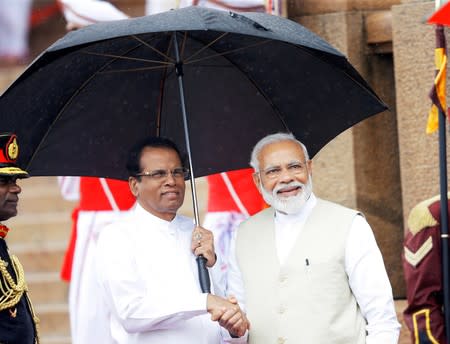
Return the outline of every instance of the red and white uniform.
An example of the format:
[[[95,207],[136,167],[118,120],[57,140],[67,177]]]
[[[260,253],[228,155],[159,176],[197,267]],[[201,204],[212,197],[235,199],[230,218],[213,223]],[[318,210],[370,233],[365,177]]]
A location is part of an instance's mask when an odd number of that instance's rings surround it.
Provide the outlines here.
[[[146,0],[146,14],[148,15],[163,12],[171,9],[197,5],[199,6],[237,12],[267,12],[272,14],[281,15],[283,11],[282,0]],[[105,21],[118,20],[128,18],[128,15],[122,12],[108,2],[99,0],[57,0],[61,7],[67,23],[67,27],[69,30],[78,28],[98,22]]]
[[[207,211],[202,226],[212,231],[214,234],[215,247],[222,274],[221,276],[215,276],[218,285],[222,295],[226,295],[227,287],[227,280],[228,262],[230,242],[233,234],[241,222],[258,212],[267,207],[267,206],[255,185],[252,178],[253,170],[251,168],[211,175],[207,177],[208,187],[208,196]]]
[[[59,180],[63,197],[74,200],[78,192],[80,202],[73,214],[74,226],[62,273],[63,279],[70,280],[69,301],[69,308],[71,324],[72,343],[108,343],[105,339],[109,337],[109,321],[108,314],[104,312],[105,307],[100,304],[101,300],[98,290],[97,279],[95,275],[95,259],[96,241],[100,233],[105,226],[121,218],[135,203],[135,198],[131,193],[127,182],[102,178],[84,177],[60,177]]]
[[[129,17],[107,1],[91,0],[57,0],[61,8],[67,23],[67,30],[75,29],[99,22],[125,19]]]
[[[28,54],[28,37],[31,8],[31,0],[0,0],[0,60],[3,59],[15,58],[22,59]]]

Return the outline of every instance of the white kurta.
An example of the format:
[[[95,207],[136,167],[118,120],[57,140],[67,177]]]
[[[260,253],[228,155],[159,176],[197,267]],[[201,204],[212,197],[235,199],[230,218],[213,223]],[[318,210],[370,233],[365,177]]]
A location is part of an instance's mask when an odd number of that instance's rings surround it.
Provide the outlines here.
[[[97,257],[96,264],[98,280],[100,284],[104,301],[110,313],[110,328],[114,343],[155,343],[212,344],[220,343],[222,334],[218,323],[212,322],[206,310],[207,294],[202,293],[199,286],[196,260],[190,248],[192,231],[194,227],[191,219],[178,215],[170,223],[152,215],[137,205],[124,220],[110,225],[100,235],[97,246]]]
[[[345,253],[345,269],[349,279],[349,284],[363,315],[367,322],[366,328],[368,332],[366,344],[397,344],[399,335],[400,325],[397,320],[392,294],[392,289],[385,268],[381,253],[377,245],[372,231],[366,220],[361,216],[356,216],[353,222],[347,239]],[[299,213],[292,215],[284,215],[277,212],[275,220],[275,238],[278,257],[281,265],[285,262],[301,230],[294,230],[302,227],[317,202],[316,198],[313,193]],[[241,277],[236,258],[235,242],[236,236],[235,234],[231,243],[229,262],[228,281],[229,293],[243,298],[244,290]]]

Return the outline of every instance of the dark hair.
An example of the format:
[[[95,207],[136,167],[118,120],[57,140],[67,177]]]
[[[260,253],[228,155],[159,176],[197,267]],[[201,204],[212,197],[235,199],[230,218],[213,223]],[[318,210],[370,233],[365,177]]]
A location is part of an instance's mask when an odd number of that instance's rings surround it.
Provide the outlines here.
[[[184,156],[180,152],[177,146],[174,142],[167,138],[161,137],[149,137],[139,141],[129,150],[127,163],[126,168],[130,176],[136,177],[140,173],[141,171],[140,161],[143,150],[148,147],[151,148],[164,148],[174,150],[177,154],[182,164],[182,167],[184,167]],[[137,177],[139,179],[141,177]]]

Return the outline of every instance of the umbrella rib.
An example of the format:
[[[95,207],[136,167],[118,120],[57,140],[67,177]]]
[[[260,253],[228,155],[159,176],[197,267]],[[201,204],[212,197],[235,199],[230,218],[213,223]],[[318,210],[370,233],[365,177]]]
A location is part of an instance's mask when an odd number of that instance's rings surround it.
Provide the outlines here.
[[[213,45],[215,43],[227,35],[228,35],[228,32],[226,32],[224,33],[212,41],[210,42],[199,50],[191,55],[191,56],[185,59],[184,61],[185,65],[186,63],[190,63],[190,60],[194,57],[199,54],[206,49],[207,49]]]
[[[35,158],[37,153],[40,149],[43,143],[49,134],[54,125],[58,120],[64,112],[69,105],[75,98],[97,74],[100,74],[99,70],[94,73],[79,87],[75,91],[69,99],[55,117],[53,123],[49,126],[47,131],[43,136],[38,145],[34,151],[27,165],[27,169],[30,167]],[[99,69],[104,69],[116,60],[111,60]],[[134,47],[123,53],[126,54],[138,47]]]
[[[180,51],[180,54],[181,60],[184,55],[185,47],[186,47],[187,37],[187,30],[186,32],[185,30],[184,35]]]
[[[358,80],[352,75],[348,72],[342,69],[339,65],[331,63],[323,58],[314,54],[312,54],[311,50],[316,50],[316,49],[294,44],[297,48],[319,60],[326,65],[327,65],[336,70],[338,70],[347,77],[358,85],[367,92],[375,99],[382,102],[381,100],[365,81],[364,79]],[[336,58],[340,58],[346,60],[348,59],[344,56],[335,55]],[[357,73],[356,68],[354,71]],[[354,68],[351,64],[349,65]]]
[[[279,120],[287,131],[290,131],[288,126],[281,115],[280,111],[278,109],[272,101],[258,86],[254,79],[250,77],[247,73],[244,73],[245,76],[254,86],[266,100],[271,106]],[[219,56],[224,56],[231,53],[252,47],[268,43],[271,41],[269,40],[264,40],[264,41],[253,44],[222,53],[218,53],[201,59],[194,60],[187,62],[189,59],[184,62],[185,64],[189,64],[200,61]],[[211,47],[212,43],[215,43],[219,39],[225,35],[221,35],[221,36],[210,43],[204,48]],[[235,65],[235,63],[228,59],[227,59],[231,64]],[[203,49],[194,54],[190,58],[197,54],[204,49]],[[196,41],[201,42],[194,38],[193,38]],[[240,70],[239,68],[236,69]]]
[[[167,65],[174,64],[171,62],[167,62],[159,60],[151,60],[139,58],[130,57],[118,55],[110,54],[98,53],[86,51],[82,52],[89,55],[101,56],[106,57],[116,58],[114,59],[128,60],[144,62],[153,63],[158,63],[163,65]]]
[[[289,131],[289,127],[284,120],[277,106],[273,102],[270,97],[267,96],[265,92],[262,91],[253,78],[250,77],[248,73],[246,73],[236,66],[236,65],[231,59],[227,59],[228,62],[233,65],[238,69],[236,70],[242,71],[243,74],[250,82],[255,88],[264,98],[271,107],[281,123],[284,127],[286,131]],[[235,49],[231,51],[228,51],[224,53],[218,53],[214,55],[201,59],[195,60],[199,61],[216,56],[224,56],[230,53],[249,48],[255,46],[265,44],[270,42],[270,40],[266,40],[244,47]],[[190,61],[192,64],[194,61]],[[193,39],[197,41],[197,39]]]
[[[247,78],[264,98],[274,111],[274,112],[284,127],[286,131],[290,131],[288,126],[286,122],[284,120],[277,106],[272,102],[271,98],[267,96],[265,92],[264,92],[259,88],[254,79],[250,77],[247,73],[243,73]],[[232,63],[231,60],[230,63]]]
[[[260,42],[243,47],[230,50],[225,52],[219,53],[194,60],[190,60],[185,62],[185,64],[190,64],[206,60],[212,58],[222,56],[240,51],[246,49],[257,46],[265,44],[269,42],[270,42],[270,40],[266,40],[261,42]]]
[[[159,138],[160,135],[161,125],[162,109],[164,98],[164,91],[165,83],[167,76],[167,69],[166,67],[161,78],[160,83],[160,94],[158,107],[157,111],[156,126],[156,133]],[[166,51],[170,51],[173,41],[173,36],[172,34]]]
[[[163,69],[167,69],[168,65],[162,65],[164,66],[145,67],[140,68],[124,69],[120,69],[107,71],[99,72],[99,74],[110,74],[114,73],[131,72],[135,72],[152,70]],[[172,66],[172,64],[169,65]]]
[[[138,37],[134,35],[130,37],[132,37],[139,42],[147,47],[151,49],[163,57],[170,61],[172,62],[170,63],[175,63],[175,60],[168,55],[162,52],[149,44]]]

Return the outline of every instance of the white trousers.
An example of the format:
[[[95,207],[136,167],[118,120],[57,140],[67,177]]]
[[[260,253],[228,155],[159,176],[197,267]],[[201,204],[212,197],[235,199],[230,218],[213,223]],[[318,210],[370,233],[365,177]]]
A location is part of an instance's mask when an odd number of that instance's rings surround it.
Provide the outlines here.
[[[31,6],[31,0],[0,0],[0,57],[24,57],[28,52],[28,37]]]
[[[69,306],[72,344],[80,344],[95,343],[108,344],[112,343],[110,332],[109,315],[102,299],[95,271],[95,255],[97,239],[100,232],[106,225],[124,216],[125,212],[103,211],[80,211],[77,224],[77,237],[73,262],[70,287],[69,292]]]

